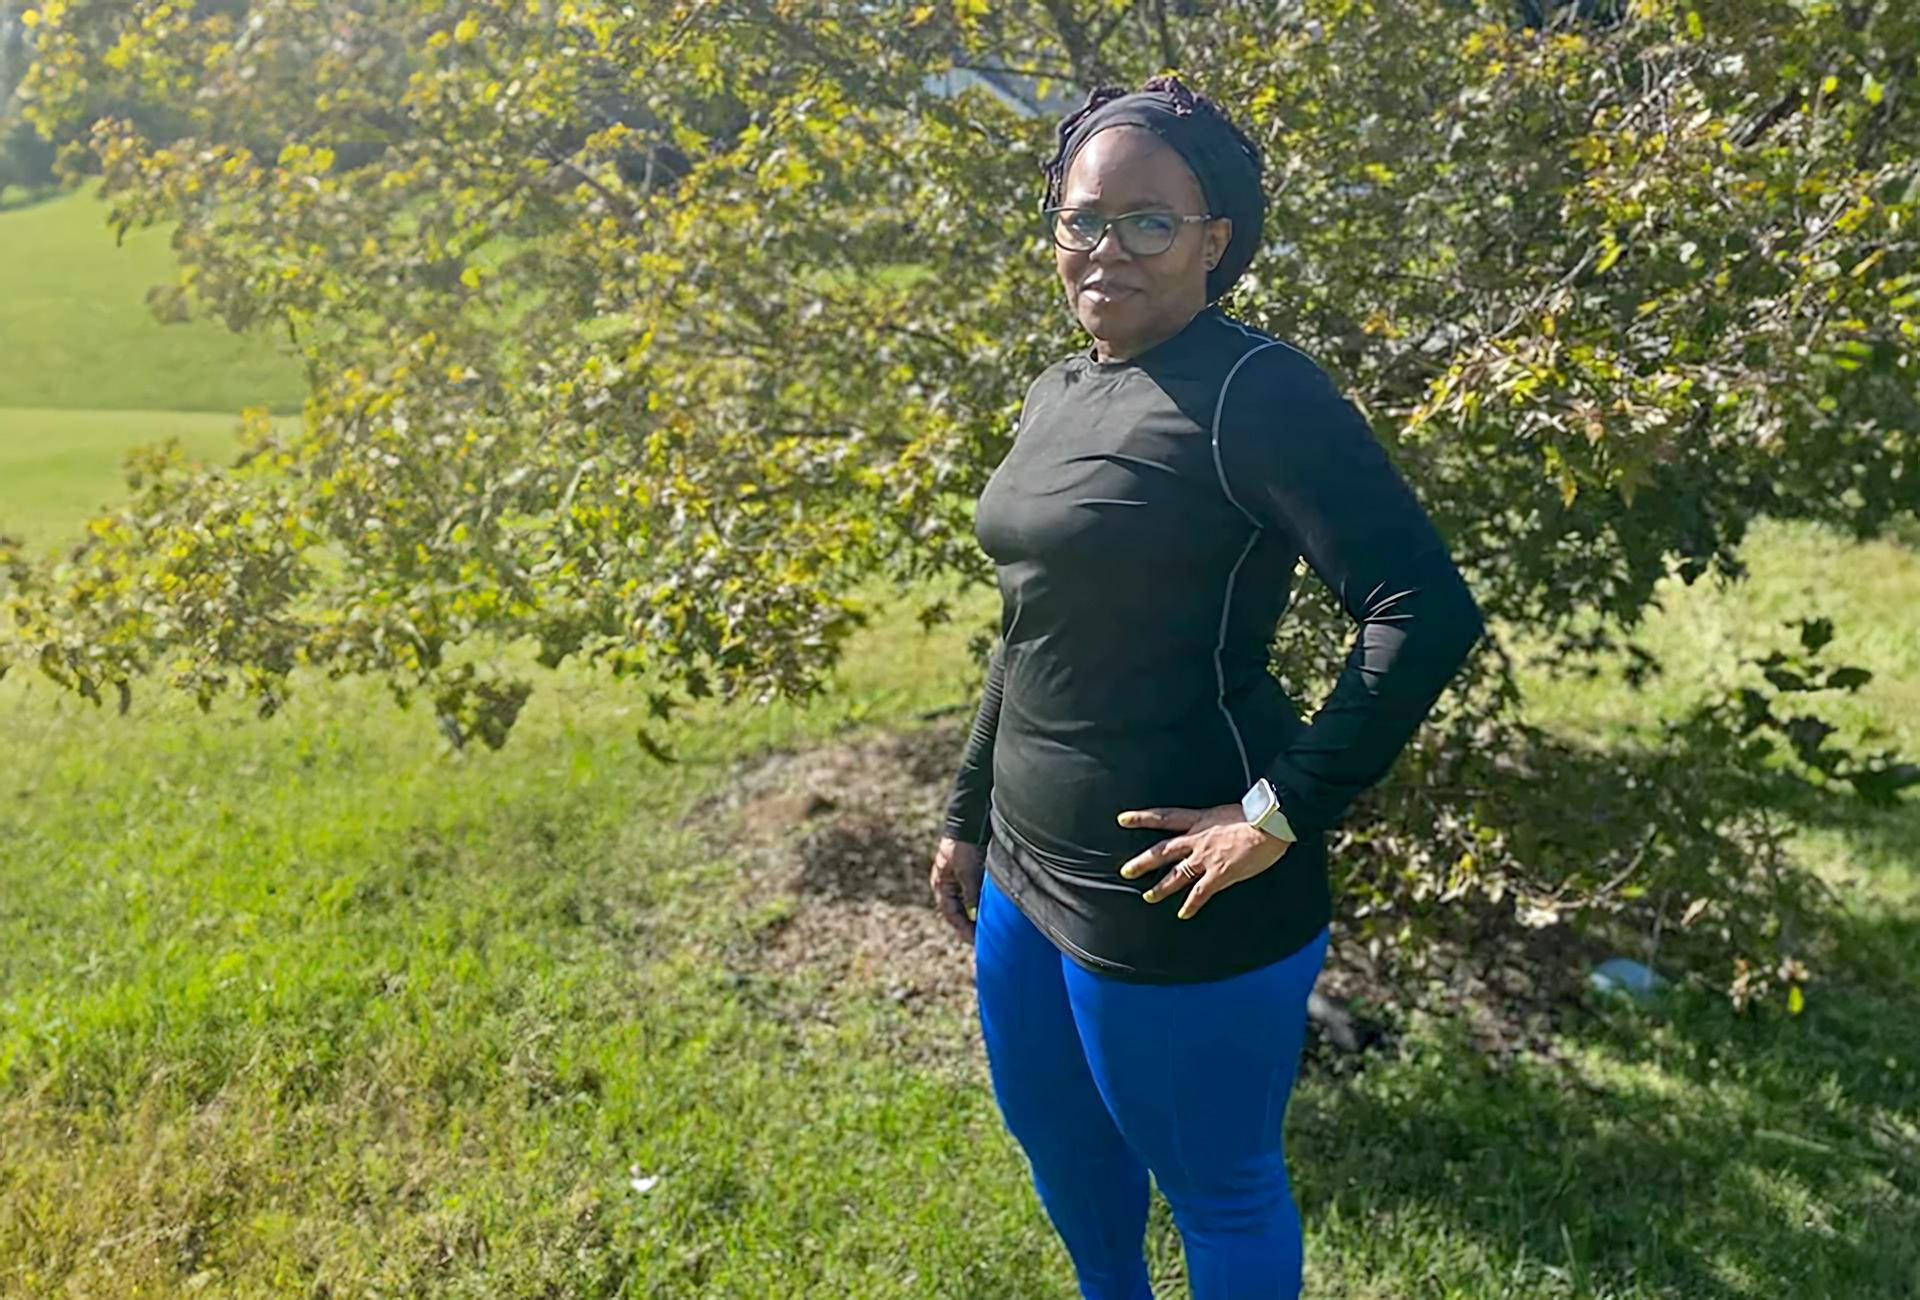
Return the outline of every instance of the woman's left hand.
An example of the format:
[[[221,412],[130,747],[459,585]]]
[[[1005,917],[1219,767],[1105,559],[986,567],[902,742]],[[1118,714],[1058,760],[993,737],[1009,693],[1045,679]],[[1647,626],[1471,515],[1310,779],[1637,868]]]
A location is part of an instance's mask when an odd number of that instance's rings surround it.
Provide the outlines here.
[[[1239,804],[1227,804],[1207,809],[1171,808],[1125,811],[1118,816],[1119,823],[1127,828],[1172,830],[1180,833],[1123,864],[1120,874],[1130,880],[1162,866],[1173,868],[1142,895],[1147,902],[1156,903],[1185,890],[1187,894],[1178,912],[1180,920],[1192,917],[1215,893],[1265,872],[1286,853],[1291,844],[1248,823]]]

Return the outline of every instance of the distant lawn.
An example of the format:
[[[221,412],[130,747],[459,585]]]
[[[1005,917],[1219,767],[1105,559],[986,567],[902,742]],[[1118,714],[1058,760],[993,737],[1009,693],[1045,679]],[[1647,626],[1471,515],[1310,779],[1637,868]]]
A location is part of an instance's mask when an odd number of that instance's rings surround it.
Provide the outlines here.
[[[161,411],[112,411],[0,408],[0,533],[22,536],[35,546],[54,545],[75,534],[86,519],[106,504],[125,497],[120,465],[130,448],[178,437],[193,456],[221,460],[233,451],[238,415]]]
[[[74,408],[143,411],[238,411],[246,405],[266,404],[281,412],[297,410],[304,386],[296,364],[266,335],[238,335],[209,320],[167,326],[155,320],[144,301],[147,288],[172,281],[173,258],[166,229],[132,230],[117,249],[102,206],[88,189],[0,212],[0,408]]]
[[[1706,580],[1689,587],[1670,580],[1660,587],[1661,610],[1655,610],[1637,636],[1660,660],[1664,671],[1644,691],[1623,690],[1618,677],[1552,679],[1549,655],[1532,664],[1523,676],[1533,710],[1602,740],[1617,738],[1626,727],[1651,725],[1710,691],[1731,684],[1741,659],[1795,643],[1796,633],[1784,625],[1800,618],[1831,617],[1835,638],[1822,654],[1831,663],[1870,666],[1877,676],[1855,696],[1829,700],[1826,706],[1841,722],[1883,728],[1892,742],[1920,755],[1920,635],[1916,635],[1915,611],[1920,610],[1920,547],[1885,540],[1858,544],[1836,533],[1811,527],[1763,522],[1756,526],[1743,552],[1752,568],[1750,579],[1726,588]]]

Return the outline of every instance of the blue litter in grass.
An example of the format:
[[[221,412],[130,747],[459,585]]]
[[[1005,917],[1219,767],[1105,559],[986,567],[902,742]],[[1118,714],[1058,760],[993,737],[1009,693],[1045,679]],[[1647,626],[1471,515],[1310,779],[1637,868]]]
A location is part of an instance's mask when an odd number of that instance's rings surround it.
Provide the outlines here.
[[[1614,957],[1597,965],[1589,974],[1589,985],[1600,993],[1624,993],[1637,1000],[1647,998],[1667,985],[1668,981],[1643,963],[1622,957]]]

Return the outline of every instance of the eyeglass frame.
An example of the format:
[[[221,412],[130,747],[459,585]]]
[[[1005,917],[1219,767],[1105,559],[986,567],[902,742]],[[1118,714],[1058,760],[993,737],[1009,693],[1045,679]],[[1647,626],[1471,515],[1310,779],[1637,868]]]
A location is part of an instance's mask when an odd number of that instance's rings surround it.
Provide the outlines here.
[[[1066,212],[1090,212],[1100,216],[1096,209],[1081,206],[1062,205],[1043,209],[1042,215],[1050,241],[1057,247],[1071,252],[1092,253],[1120,223],[1132,218],[1147,216],[1161,217],[1178,222],[1182,225],[1195,222],[1206,222],[1221,219],[1217,214],[1183,214],[1150,209],[1142,209],[1102,218],[1103,225],[1098,235],[1084,248],[1062,243],[1059,237],[1059,214]],[[1176,228],[1165,246],[1150,252],[1141,252],[1129,247],[1124,233],[1117,236],[1120,247],[1133,257],[1159,256],[1169,251],[1178,240],[1179,232]]]

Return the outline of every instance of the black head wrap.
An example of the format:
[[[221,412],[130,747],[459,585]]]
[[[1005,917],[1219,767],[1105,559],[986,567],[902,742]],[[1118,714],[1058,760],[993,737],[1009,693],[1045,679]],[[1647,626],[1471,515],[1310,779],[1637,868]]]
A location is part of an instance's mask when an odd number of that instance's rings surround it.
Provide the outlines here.
[[[1265,207],[1260,154],[1249,138],[1210,100],[1194,94],[1174,76],[1151,78],[1139,92],[1110,87],[1092,91],[1085,106],[1060,123],[1060,150],[1045,168],[1047,176],[1046,206],[1059,204],[1067,172],[1081,148],[1098,132],[1121,125],[1150,130],[1179,154],[1196,177],[1210,215],[1232,219],[1231,239],[1218,264],[1207,274],[1206,293],[1210,303],[1223,296],[1247,269],[1259,242]]]

